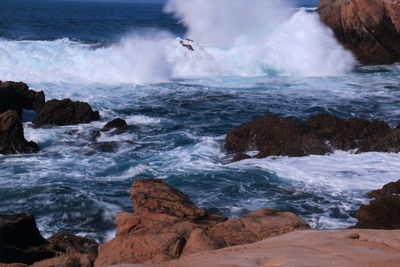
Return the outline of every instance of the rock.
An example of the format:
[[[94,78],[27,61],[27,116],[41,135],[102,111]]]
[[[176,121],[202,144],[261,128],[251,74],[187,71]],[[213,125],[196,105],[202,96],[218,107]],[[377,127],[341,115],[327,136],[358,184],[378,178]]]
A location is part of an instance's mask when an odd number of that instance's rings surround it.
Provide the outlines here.
[[[266,239],[256,243],[225,248],[210,252],[206,251],[194,254],[187,255],[176,260],[160,265],[146,265],[146,267],[177,267],[198,266],[217,267],[238,266],[249,267],[272,266],[286,267],[313,266],[333,267],[337,266],[344,267],[358,267],[375,266],[398,267],[400,260],[400,230],[387,231],[383,230],[341,230],[325,231],[296,231],[283,235]],[[360,239],[351,239],[347,237],[350,235],[357,235]],[[138,267],[143,265],[122,265],[125,267]]]
[[[63,232],[54,235],[47,240],[42,237],[36,225],[35,218],[30,214],[17,214],[15,215],[0,215],[0,263],[15,264],[25,264],[37,266],[92,266],[97,254],[97,243],[91,240],[73,235],[69,233]],[[79,265],[72,265],[72,262],[79,262]],[[70,265],[64,265],[69,262]]]
[[[10,82],[0,82],[0,114],[9,110],[16,110],[20,114],[22,113],[22,109],[33,110],[39,112],[45,103],[45,96],[43,91],[37,92],[29,89],[28,85],[24,83]]]
[[[50,250],[46,246],[48,243],[40,234],[36,226],[35,218],[30,214],[17,214],[15,215],[0,215],[0,263],[18,263],[31,264],[38,261],[55,256],[55,252]]]
[[[381,196],[385,196],[385,195],[389,196],[394,195],[399,195],[400,193],[400,180],[396,182],[387,183],[389,184],[384,185],[382,189],[374,190],[369,193],[368,192],[368,197],[371,198],[378,198]]]
[[[21,120],[20,120],[18,112],[13,110],[8,111],[0,114],[0,154],[30,153],[34,153],[39,151],[39,147],[36,143],[27,141],[24,136],[24,132]]]
[[[375,199],[371,200],[368,205],[362,205],[356,215],[358,222],[354,228],[369,229],[384,229],[389,230],[396,229],[400,229],[400,180],[394,183],[390,183],[386,185],[381,189],[370,192],[368,196]]]
[[[55,234],[46,240],[51,244],[54,245],[56,250],[65,253],[75,253],[93,255],[95,259],[97,253],[98,243],[90,239],[85,238],[77,236],[67,232],[60,232]]]
[[[120,117],[109,122],[103,127],[101,131],[104,131],[102,132],[113,130],[113,129],[118,132],[122,132],[124,130],[128,127],[128,125],[125,120],[121,119]]]
[[[237,154],[232,160],[232,162],[242,161],[243,160],[252,158],[251,156],[247,154],[241,153],[242,154]]]
[[[119,143],[115,141],[111,141],[109,142],[98,142],[90,144],[89,146],[97,151],[105,153],[113,153],[117,151],[119,147]]]
[[[131,200],[134,207],[134,214],[123,212],[116,219],[117,231],[114,239],[99,246],[99,254],[94,266],[104,266],[125,263],[159,263],[164,262],[197,252],[222,248],[234,244],[244,244],[258,241],[264,238],[298,229],[309,229],[308,225],[302,220],[293,214],[273,210],[265,209],[244,216],[238,219],[229,219],[223,216],[206,212],[193,204],[187,196],[178,190],[171,187],[159,179],[143,179],[134,182],[131,191]]]
[[[55,125],[59,126],[70,125],[85,123],[89,123],[93,121],[98,120],[100,116],[98,111],[93,111],[90,105],[86,103],[78,101],[74,102],[69,99],[62,100],[53,100],[47,101],[38,114],[37,118],[33,122],[34,126],[36,127],[51,126]]]
[[[318,12],[322,21],[333,30],[334,34],[344,47],[352,51],[358,59],[360,63],[369,65],[382,64],[391,64],[400,61],[400,6],[398,1],[388,0],[321,0]]]
[[[297,157],[311,155],[311,154],[320,155],[331,153],[335,150],[357,150],[356,153],[372,151],[387,152],[400,152],[400,129],[391,129],[385,122],[379,121],[371,121],[355,118],[346,120],[330,115],[321,114],[312,116],[305,123],[286,118],[279,118],[273,115],[266,115],[251,122],[238,127],[230,131],[225,138],[225,147],[228,152],[239,153],[234,159],[240,159],[243,152],[250,150],[256,150],[260,151],[256,157],[261,158],[271,156],[286,156]]]

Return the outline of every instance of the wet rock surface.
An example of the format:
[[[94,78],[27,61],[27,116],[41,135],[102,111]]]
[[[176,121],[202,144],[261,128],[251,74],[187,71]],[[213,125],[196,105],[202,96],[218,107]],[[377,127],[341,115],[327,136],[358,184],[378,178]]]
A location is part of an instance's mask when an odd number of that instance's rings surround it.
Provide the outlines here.
[[[35,219],[32,214],[25,213],[13,215],[0,215],[0,263],[5,264],[25,264],[37,266],[71,266],[73,265],[56,265],[61,263],[73,260],[77,265],[74,266],[92,266],[97,254],[97,243],[91,240],[73,235],[69,233],[63,232],[54,235],[47,240],[42,237],[36,225]]]
[[[64,99],[62,100],[53,100],[47,101],[38,114],[36,118],[33,122],[35,127],[52,126],[60,126],[87,123],[100,119],[99,111],[94,111],[89,104],[85,103],[86,102],[73,101],[69,99]]]
[[[19,116],[18,112],[14,110],[10,110],[0,114],[0,154],[30,153],[38,152],[39,148],[37,144],[33,142],[29,142],[25,139],[24,134],[23,126]]]
[[[45,103],[45,96],[43,91],[37,92],[29,89],[28,85],[24,83],[20,82],[0,82],[0,114],[9,110],[16,110],[20,115],[23,109],[32,110],[39,112]]]
[[[94,266],[104,266],[122,263],[158,263],[175,259],[181,256],[206,250],[212,250],[234,245],[250,243],[269,237],[289,232],[298,229],[309,229],[308,224],[298,217],[291,213],[267,209],[263,209],[257,212],[246,215],[238,219],[231,219],[215,214],[209,213],[193,204],[187,196],[158,179],[135,180],[131,190],[131,200],[135,210],[133,214],[125,212],[118,215],[116,222],[117,228],[116,237],[112,240],[99,246],[99,254]]]
[[[379,121],[370,121],[363,119],[354,118],[346,120],[330,115],[320,114],[311,116],[307,121],[303,123],[292,119],[284,118],[279,118],[274,115],[266,115],[251,122],[238,127],[230,131],[225,138],[225,147],[228,152],[237,153],[236,159],[240,159],[243,153],[250,150],[256,150],[260,152],[255,156],[261,158],[271,156],[284,156],[299,157],[313,154],[320,155],[331,153],[335,150],[356,150],[356,153],[373,151],[384,152],[400,152],[400,128],[391,129],[385,122]]]
[[[348,49],[353,52],[360,63],[369,65],[384,64],[391,64],[400,61],[400,6],[398,1],[388,0],[321,0],[318,12],[323,22],[332,29],[338,40]]]
[[[118,118],[106,123],[106,125],[100,130],[104,132],[113,130],[117,132],[121,132],[125,130],[128,126],[128,125],[125,120],[121,119],[122,118]]]
[[[399,181],[387,184],[382,189],[374,190],[367,195],[371,198],[373,198],[368,205],[362,205],[356,215],[358,222],[354,228],[369,229],[385,229],[387,230],[400,229],[400,179]]]

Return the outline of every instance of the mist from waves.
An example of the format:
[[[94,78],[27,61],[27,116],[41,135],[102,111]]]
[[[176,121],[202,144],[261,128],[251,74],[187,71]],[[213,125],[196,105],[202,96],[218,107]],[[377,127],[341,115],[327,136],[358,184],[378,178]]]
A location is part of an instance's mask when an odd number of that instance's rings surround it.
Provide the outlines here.
[[[267,1],[257,0],[249,2],[242,0],[229,1],[195,0],[170,0],[165,7],[165,11],[174,14],[187,29],[186,37],[194,39],[194,51],[189,50],[181,45],[178,37],[169,32],[156,29],[143,29],[128,33],[119,42],[104,46],[83,43],[65,38],[52,41],[30,41],[0,40],[0,73],[3,80],[23,80],[27,82],[48,82],[120,84],[140,84],[164,82],[179,79],[209,77],[251,77],[269,75],[289,75],[313,77],[345,75],[352,71],[356,63],[353,56],[338,44],[331,31],[321,23],[317,14],[293,8],[281,1]]]

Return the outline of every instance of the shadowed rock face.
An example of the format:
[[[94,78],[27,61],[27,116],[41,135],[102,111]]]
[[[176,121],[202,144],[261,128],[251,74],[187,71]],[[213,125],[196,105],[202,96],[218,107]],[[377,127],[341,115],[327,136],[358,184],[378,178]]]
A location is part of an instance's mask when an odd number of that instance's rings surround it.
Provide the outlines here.
[[[33,110],[39,112],[45,103],[45,96],[43,91],[37,92],[29,89],[25,83],[9,82],[0,82],[0,113],[10,110],[16,110],[20,115],[23,109]]]
[[[357,212],[356,217],[359,221],[354,228],[369,229],[388,229],[386,230],[400,229],[400,179],[399,181],[387,184],[381,189],[372,191],[367,195],[371,198],[375,198],[367,205],[362,205],[359,211]]]
[[[0,215],[0,263],[22,263],[31,264],[34,262],[47,258],[53,257],[56,254],[44,247],[48,243],[40,234],[36,226],[35,218],[30,214],[19,214],[15,215]]]
[[[128,126],[128,125],[125,120],[121,119],[122,118],[118,118],[106,123],[106,124],[102,129],[101,131],[106,132],[104,131],[109,131],[114,130],[118,133],[124,131]]]
[[[90,105],[86,103],[77,101],[75,102],[69,99],[65,99],[63,100],[53,100],[47,101],[38,114],[36,118],[33,123],[36,127],[51,126],[60,126],[77,124],[84,123],[89,123],[96,120],[100,118],[98,111],[93,111]]]
[[[23,126],[19,116],[18,112],[14,110],[10,110],[0,114],[0,154],[30,153],[37,152],[39,149],[36,143],[27,141],[24,136]]]
[[[34,266],[92,266],[97,253],[97,243],[91,240],[73,235],[65,232],[61,232],[52,236],[47,240],[42,237],[36,225],[35,219],[32,214],[23,213],[25,214],[5,215],[0,215],[0,263],[11,263],[34,264]],[[73,260],[78,265],[61,265],[64,263]]]
[[[98,257],[94,266],[104,266],[122,263],[159,263],[197,252],[217,249],[229,246],[255,242],[265,238],[289,232],[298,229],[309,229],[308,225],[303,220],[291,213],[267,209],[262,209],[254,213],[249,214],[237,219],[229,219],[223,216],[209,213],[195,206],[187,196],[158,179],[135,180],[131,190],[131,199],[135,212],[131,214],[126,212],[119,214],[116,220],[117,229],[115,239],[100,245]]]
[[[391,64],[400,61],[400,6],[398,1],[394,0],[321,0],[318,12],[323,22],[332,29],[336,37],[345,47],[353,52],[360,63],[369,65],[380,64]]]
[[[344,120],[334,116],[321,114],[312,116],[304,123],[285,118],[279,118],[273,115],[266,115],[251,122],[238,127],[230,131],[225,138],[225,147],[227,151],[239,154],[249,150],[255,150],[260,151],[256,157],[261,158],[271,156],[286,156],[299,157],[313,154],[318,155],[323,155],[328,153],[332,153],[335,149],[348,151],[357,149],[357,153],[372,151],[387,152],[400,152],[400,128],[392,129],[385,123],[381,121],[370,121],[362,119],[354,119]],[[248,158],[238,156],[234,159]]]

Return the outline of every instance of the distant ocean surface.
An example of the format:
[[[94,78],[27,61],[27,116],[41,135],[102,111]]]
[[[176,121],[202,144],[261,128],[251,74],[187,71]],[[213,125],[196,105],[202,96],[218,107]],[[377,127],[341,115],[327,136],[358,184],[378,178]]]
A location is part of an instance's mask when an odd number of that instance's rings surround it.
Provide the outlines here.
[[[31,125],[32,114],[24,114],[26,139],[39,143],[41,153],[30,155],[0,156],[0,214],[31,212],[36,216],[40,228],[46,236],[61,230],[102,240],[113,237],[113,221],[118,211],[132,211],[128,193],[134,179],[158,177],[186,193],[199,206],[227,216],[237,216],[264,207],[286,210],[300,215],[314,227],[325,229],[345,228],[355,223],[354,213],[366,200],[365,193],[399,179],[400,155],[387,153],[354,154],[337,150],[333,155],[295,158],[277,157],[230,163],[233,156],[223,150],[224,136],[231,129],[267,113],[304,120],[313,114],[325,113],[347,118],[354,117],[385,120],[393,126],[400,124],[400,65],[358,67],[354,58],[337,43],[330,30],[321,24],[315,11],[316,1],[299,2],[295,5],[284,4],[284,1],[242,0],[233,5],[229,0],[172,0],[165,4],[0,0],[0,80],[25,81],[33,90],[44,90],[48,98],[69,98],[88,102],[101,113],[101,121],[89,124],[35,130]],[[120,135],[102,134],[98,139],[91,134],[116,117],[124,118],[130,126],[128,131]],[[180,45],[180,38],[187,38],[195,40],[193,52]]]

